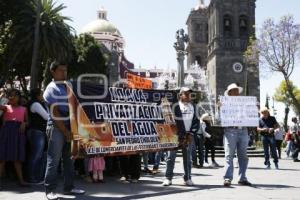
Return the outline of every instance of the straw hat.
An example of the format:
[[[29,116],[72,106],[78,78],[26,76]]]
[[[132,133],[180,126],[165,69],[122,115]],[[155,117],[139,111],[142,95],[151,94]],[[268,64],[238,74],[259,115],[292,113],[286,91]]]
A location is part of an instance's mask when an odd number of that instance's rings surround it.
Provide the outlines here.
[[[239,94],[241,94],[243,92],[243,88],[238,86],[236,83],[231,83],[233,84],[228,85],[227,89],[224,93],[225,96],[228,96],[228,93],[230,90],[237,89],[239,90]]]

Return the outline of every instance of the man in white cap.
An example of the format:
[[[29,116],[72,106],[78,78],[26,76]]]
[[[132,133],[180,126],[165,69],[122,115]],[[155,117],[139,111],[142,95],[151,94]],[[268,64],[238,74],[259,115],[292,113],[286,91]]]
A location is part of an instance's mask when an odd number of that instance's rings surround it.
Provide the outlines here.
[[[246,127],[225,127],[224,130],[224,134],[223,138],[225,154],[225,169],[224,182],[224,186],[227,187],[231,186],[231,182],[233,178],[233,170],[234,172],[233,159],[237,150],[237,155],[239,166],[239,179],[238,184],[240,185],[251,186],[252,184],[248,181],[246,176],[246,172],[248,165],[248,161],[247,150],[249,139],[248,135],[248,131]],[[238,96],[243,92],[243,88],[239,87],[236,83],[231,83],[227,88],[224,94],[226,96]]]
[[[269,149],[270,149],[274,164],[276,169],[278,169],[278,157],[276,149],[276,142],[274,132],[279,126],[279,125],[275,117],[271,116],[270,115],[268,108],[262,108],[260,112],[262,116],[259,121],[259,126],[257,127],[257,131],[261,134],[264,151],[265,160],[264,164],[265,164],[267,169],[270,169],[271,163],[270,165],[270,160]]]
[[[191,102],[191,94],[192,90],[186,87],[182,87],[179,93],[179,102],[175,105],[174,110],[175,119],[178,133],[177,131],[181,150],[182,149],[183,158],[184,176],[184,184],[188,186],[194,185],[191,179],[191,169],[192,165],[191,160],[192,160],[191,155],[191,151],[193,136],[198,131],[199,125],[199,121],[196,116],[197,116],[195,106]],[[176,154],[176,150],[171,150],[173,151],[168,151],[166,171],[165,175],[166,179],[162,183],[163,186],[167,186],[172,185],[172,179],[174,174],[173,172],[175,164]]]

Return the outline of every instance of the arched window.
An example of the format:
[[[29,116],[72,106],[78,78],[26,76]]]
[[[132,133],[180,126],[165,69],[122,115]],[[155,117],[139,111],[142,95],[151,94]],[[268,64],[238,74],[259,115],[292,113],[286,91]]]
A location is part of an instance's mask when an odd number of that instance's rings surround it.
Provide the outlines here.
[[[239,32],[240,36],[246,36],[247,38],[248,34],[248,17],[245,15],[241,15],[239,19]]]
[[[226,14],[225,16],[224,14],[223,27],[224,31],[224,35],[225,37],[229,37],[232,36],[232,29],[233,31],[232,23],[232,19],[230,15]]]
[[[201,66],[202,62],[201,64],[201,56],[199,55],[198,54],[195,58],[195,62],[197,62],[197,64]]]

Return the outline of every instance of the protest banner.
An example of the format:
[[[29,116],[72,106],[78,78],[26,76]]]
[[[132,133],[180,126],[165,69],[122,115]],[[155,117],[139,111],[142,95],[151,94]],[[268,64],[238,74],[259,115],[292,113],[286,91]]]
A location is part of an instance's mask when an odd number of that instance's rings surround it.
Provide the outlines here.
[[[176,100],[176,94],[169,91],[146,90],[127,88],[122,88],[112,87],[106,88],[100,85],[82,82],[82,83],[73,82],[67,84],[71,126],[71,130],[73,134],[73,146],[76,152],[79,148],[83,148],[88,155],[98,154],[111,155],[129,154],[144,151],[156,151],[176,148],[178,144],[177,130],[175,120],[171,108],[172,103]]]
[[[220,96],[220,101],[221,105],[220,110],[220,114],[221,126],[224,127],[256,127],[258,126],[259,118],[257,104],[257,99],[256,97],[248,96]]]
[[[128,86],[129,88],[144,89],[152,89],[152,81],[145,78],[141,77],[137,75],[132,74],[128,72],[127,74],[127,78]]]

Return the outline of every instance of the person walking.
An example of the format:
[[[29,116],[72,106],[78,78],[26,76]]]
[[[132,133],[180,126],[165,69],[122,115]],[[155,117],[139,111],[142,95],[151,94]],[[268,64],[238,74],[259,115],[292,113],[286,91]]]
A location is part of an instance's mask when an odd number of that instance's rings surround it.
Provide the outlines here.
[[[274,133],[276,145],[276,147],[278,154],[278,158],[281,159],[281,152],[282,144],[284,137],[284,130],[282,126],[278,127],[280,128],[275,129]]]
[[[295,162],[299,162],[298,156],[300,149],[300,140],[299,131],[300,131],[298,123],[297,117],[293,117],[292,120],[293,124],[291,128],[292,138],[294,149],[292,155],[293,161]]]
[[[266,108],[262,108],[261,111],[261,115],[262,115],[259,121],[259,127],[257,127],[257,131],[261,134],[264,151],[265,160],[264,164],[265,164],[267,169],[271,168],[270,160],[270,156],[269,149],[271,150],[271,153],[275,167],[277,170],[279,168],[278,163],[278,156],[276,150],[276,143],[274,133],[275,129],[279,128],[279,125],[275,117],[271,116],[270,115],[269,110]]]

